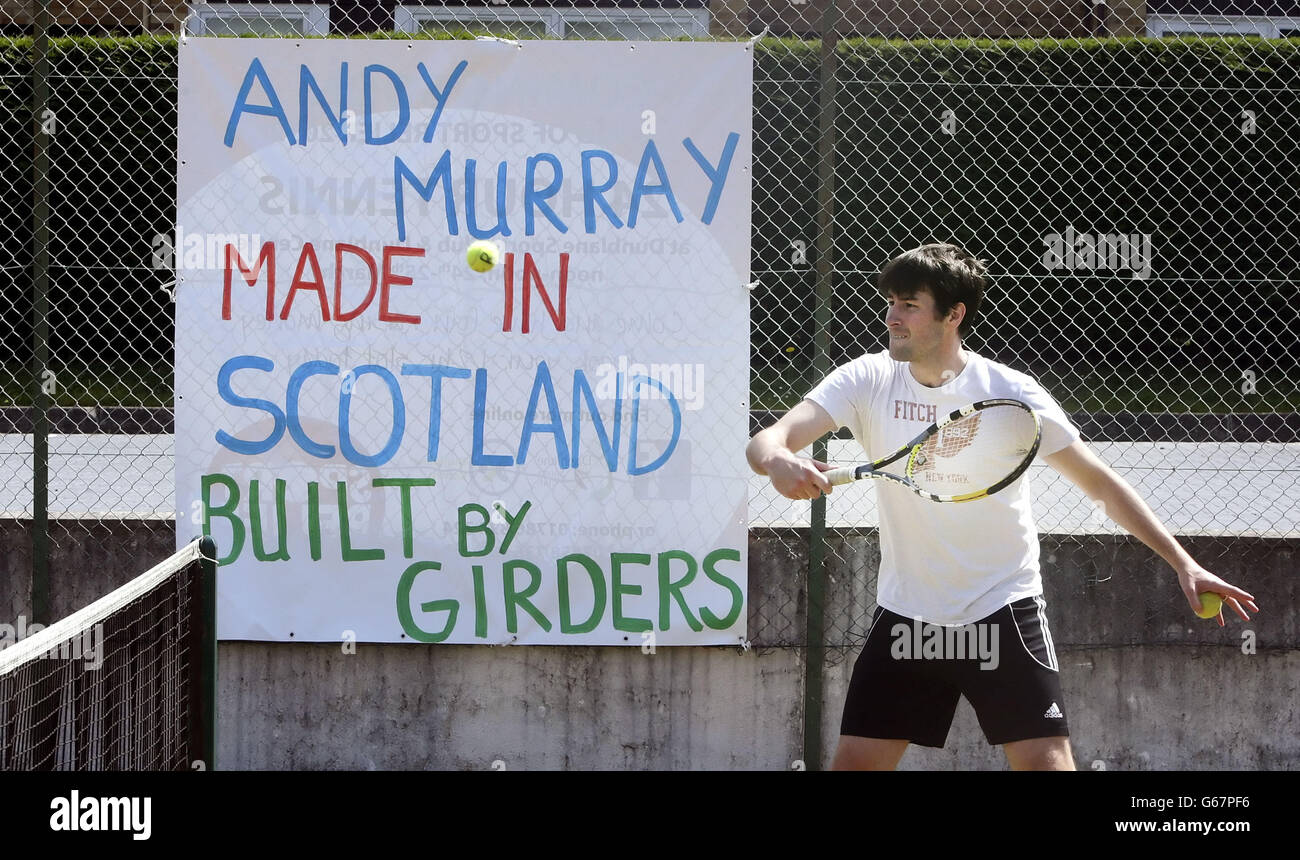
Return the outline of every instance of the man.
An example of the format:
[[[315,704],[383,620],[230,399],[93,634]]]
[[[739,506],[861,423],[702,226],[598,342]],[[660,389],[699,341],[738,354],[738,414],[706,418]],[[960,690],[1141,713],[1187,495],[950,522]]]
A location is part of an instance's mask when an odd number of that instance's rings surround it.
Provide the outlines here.
[[[894,769],[910,742],[942,748],[960,695],[971,701],[989,743],[1002,745],[1012,769],[1074,769],[1055,653],[1045,617],[1036,528],[1029,507],[1029,488],[1023,477],[995,495],[958,505],[929,501],[892,482],[876,482],[881,551],[876,614],[851,678],[833,768],[838,769]],[[888,351],[864,356],[837,369],[776,423],[755,435],[746,449],[750,465],[788,499],[813,499],[832,490],[822,473],[832,467],[794,454],[827,433],[846,425],[871,458],[896,450],[940,416],[979,399],[1012,398],[1030,404],[1042,421],[1041,457],[1174,568],[1192,611],[1199,608],[1199,592],[1214,591],[1244,620],[1257,608],[1251,595],[1199,567],[1128,484],[1094,455],[1054,399],[1031,378],[962,348],[962,338],[976,321],[986,284],[984,265],[954,245],[932,243],[893,259],[880,274],[878,290],[887,300]],[[970,629],[996,656],[978,663],[968,654],[916,654],[897,639],[923,624],[928,633]]]

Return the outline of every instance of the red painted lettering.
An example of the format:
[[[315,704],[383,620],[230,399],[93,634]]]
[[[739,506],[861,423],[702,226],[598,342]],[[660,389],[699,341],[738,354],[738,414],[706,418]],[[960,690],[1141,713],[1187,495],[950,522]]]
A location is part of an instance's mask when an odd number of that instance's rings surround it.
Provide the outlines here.
[[[303,247],[285,303],[280,314],[281,321],[287,319],[297,291],[304,290],[316,292],[319,302],[323,321],[329,321],[330,317],[328,301],[323,277],[312,243],[306,243]],[[309,264],[312,270],[313,279],[303,279],[304,270]]]
[[[531,253],[525,253],[521,308],[521,333],[530,332],[530,302],[531,288],[535,287],[551,318],[556,331],[564,331],[566,324],[567,302],[567,273],[569,258],[569,253],[562,253],[560,257],[558,299],[558,312],[545,287]]]
[[[378,274],[374,258],[362,248],[350,244],[340,243],[335,246],[335,267],[334,313],[336,321],[348,321],[357,317],[369,306],[375,295],[378,279]],[[361,258],[369,269],[370,275],[370,283],[364,301],[351,311],[343,312],[342,304],[343,256],[345,252]]]
[[[379,319],[383,321],[419,324],[422,319],[418,316],[389,313],[389,286],[404,286],[414,284],[410,277],[394,274],[391,269],[393,257],[423,257],[425,252],[422,248],[409,248],[385,246],[382,252],[382,279],[380,285],[380,296]]]
[[[272,321],[274,314],[275,272],[275,254],[274,243],[267,242],[262,246],[251,272],[233,245],[227,244],[225,248],[225,263],[222,314],[222,319],[229,320],[231,315],[232,257],[248,286],[255,286],[264,262],[267,266],[267,286],[266,319]]]

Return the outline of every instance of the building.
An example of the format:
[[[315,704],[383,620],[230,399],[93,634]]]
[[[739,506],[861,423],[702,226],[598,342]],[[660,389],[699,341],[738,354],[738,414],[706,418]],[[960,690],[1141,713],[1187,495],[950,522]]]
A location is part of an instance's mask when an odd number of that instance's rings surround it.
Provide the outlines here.
[[[1300,0],[856,0],[515,0],[453,0],[443,3],[400,2],[396,0],[338,0],[328,3],[193,2],[189,0],[71,0],[51,4],[54,34],[180,32],[183,25],[193,35],[252,33],[270,36],[405,32],[474,27],[512,38],[641,39],[696,37],[741,37],[765,32],[775,36],[818,37],[826,5],[835,1],[840,36],[1032,38],[1102,35],[1163,37],[1192,34],[1252,35],[1268,38],[1300,36]],[[9,36],[32,33],[31,0],[0,0],[0,26]]]

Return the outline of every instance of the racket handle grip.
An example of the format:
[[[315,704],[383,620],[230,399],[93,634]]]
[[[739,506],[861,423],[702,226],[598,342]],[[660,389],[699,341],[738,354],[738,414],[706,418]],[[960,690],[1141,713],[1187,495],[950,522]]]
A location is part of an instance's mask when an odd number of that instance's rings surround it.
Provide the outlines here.
[[[832,485],[840,485],[850,483],[856,480],[855,473],[857,468],[853,466],[833,469],[823,473],[823,477]]]

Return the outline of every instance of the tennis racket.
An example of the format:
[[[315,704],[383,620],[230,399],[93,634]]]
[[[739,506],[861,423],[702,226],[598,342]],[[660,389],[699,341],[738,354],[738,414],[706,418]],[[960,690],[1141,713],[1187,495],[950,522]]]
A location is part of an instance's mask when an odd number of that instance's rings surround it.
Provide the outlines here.
[[[921,496],[937,502],[964,502],[986,497],[1010,485],[1026,470],[1036,455],[1041,439],[1041,422],[1029,405],[1013,399],[992,399],[974,403],[955,411],[933,424],[891,455],[867,464],[833,469],[822,474],[834,486],[866,478],[881,479],[901,484]],[[905,459],[902,474],[884,471],[884,467]]]

